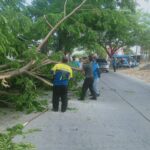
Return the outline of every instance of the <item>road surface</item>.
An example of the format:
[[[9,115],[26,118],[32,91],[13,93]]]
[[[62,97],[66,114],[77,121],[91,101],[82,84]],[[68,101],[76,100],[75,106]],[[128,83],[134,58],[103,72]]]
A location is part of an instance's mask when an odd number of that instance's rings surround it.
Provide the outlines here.
[[[42,131],[33,133],[27,136],[24,140],[31,142],[36,145],[38,150],[150,150],[150,85],[144,83],[144,82],[127,77],[118,73],[113,73],[111,72],[102,74],[101,83],[100,82],[101,95],[97,101],[87,99],[86,101],[69,100],[69,109],[66,113],[56,112],[49,111],[44,114],[33,121],[25,129],[36,128],[41,129]]]

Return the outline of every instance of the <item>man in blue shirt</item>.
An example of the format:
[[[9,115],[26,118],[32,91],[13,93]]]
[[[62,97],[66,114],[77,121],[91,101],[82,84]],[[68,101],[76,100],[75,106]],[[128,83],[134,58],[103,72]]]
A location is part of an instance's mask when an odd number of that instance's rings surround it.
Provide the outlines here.
[[[96,58],[97,57],[93,56],[92,66],[93,68],[93,72],[94,80],[93,87],[97,97],[98,96],[100,95],[99,83],[100,81],[100,68],[96,60]]]
[[[68,103],[67,96],[68,90],[68,86],[69,78],[70,80],[73,76],[72,70],[71,67],[66,64],[68,61],[69,60],[65,57],[63,57],[62,62],[63,63],[59,63],[54,66],[51,70],[51,71],[53,74],[54,79],[53,82],[53,95],[52,99],[53,107],[53,111],[58,111],[59,107],[59,98],[61,98],[61,103],[62,101],[61,107],[61,111],[64,112],[66,111]]]

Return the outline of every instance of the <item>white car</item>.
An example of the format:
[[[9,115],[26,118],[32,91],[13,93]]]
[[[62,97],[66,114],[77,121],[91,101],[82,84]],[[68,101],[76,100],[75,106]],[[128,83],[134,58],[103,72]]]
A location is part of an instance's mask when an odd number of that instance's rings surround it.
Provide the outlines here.
[[[97,62],[99,65],[101,72],[109,72],[109,69],[110,63],[106,61],[108,60],[104,59],[97,59]]]

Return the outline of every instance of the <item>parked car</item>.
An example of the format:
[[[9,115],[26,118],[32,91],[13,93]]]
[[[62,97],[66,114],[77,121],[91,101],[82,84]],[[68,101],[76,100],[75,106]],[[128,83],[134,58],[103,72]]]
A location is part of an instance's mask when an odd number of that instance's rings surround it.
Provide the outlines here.
[[[117,67],[119,68],[123,68],[121,67],[126,68],[130,68],[131,67],[130,64],[126,58],[124,58],[120,59],[117,63]]]
[[[99,65],[101,72],[109,72],[109,69],[110,63],[106,61],[108,60],[104,59],[97,59],[97,62]]]

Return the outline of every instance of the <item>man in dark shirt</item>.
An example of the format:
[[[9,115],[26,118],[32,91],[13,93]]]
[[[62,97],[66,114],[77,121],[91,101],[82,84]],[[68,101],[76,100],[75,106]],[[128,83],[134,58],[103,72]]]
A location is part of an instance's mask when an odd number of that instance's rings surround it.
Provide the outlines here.
[[[94,80],[93,73],[92,64],[88,58],[85,60],[84,61],[82,69],[85,75],[84,84],[83,82],[82,90],[79,100],[84,100],[86,93],[88,89],[89,88],[91,92],[92,96],[92,98],[90,99],[96,100],[96,94],[93,88],[93,84]]]

